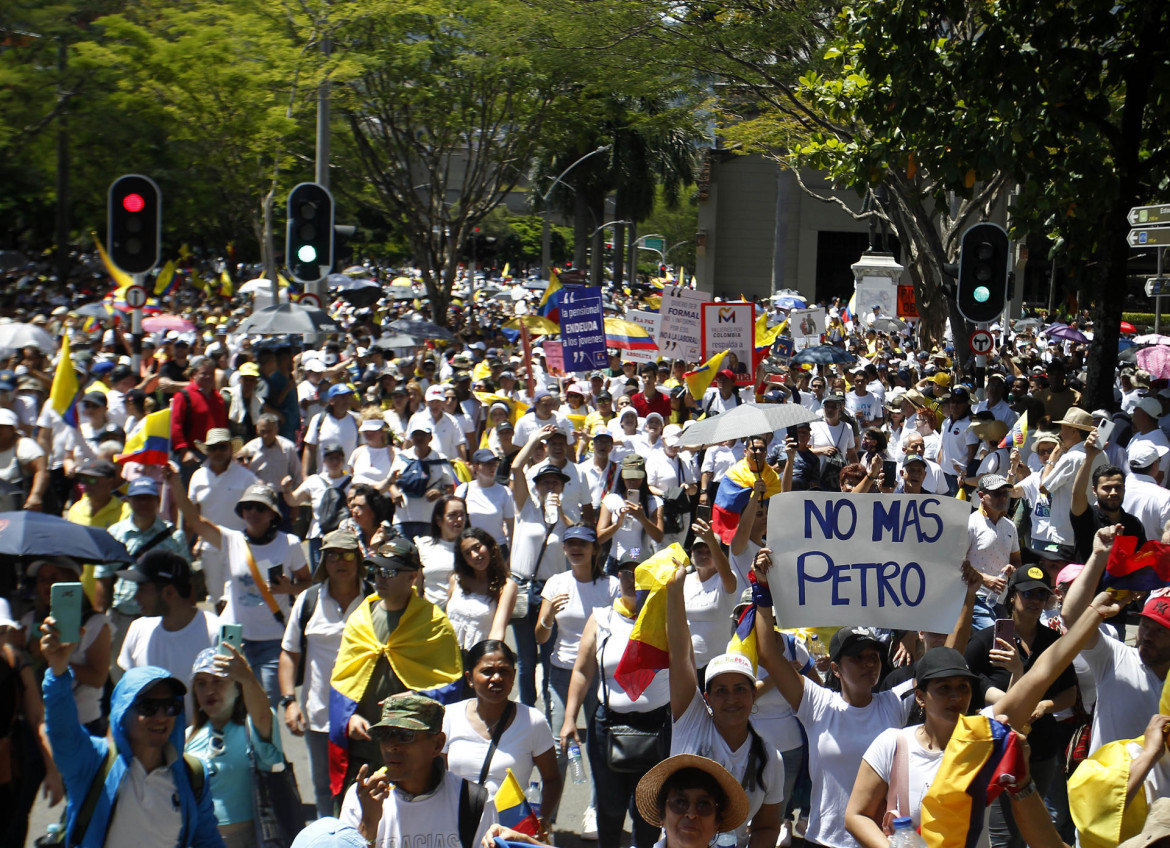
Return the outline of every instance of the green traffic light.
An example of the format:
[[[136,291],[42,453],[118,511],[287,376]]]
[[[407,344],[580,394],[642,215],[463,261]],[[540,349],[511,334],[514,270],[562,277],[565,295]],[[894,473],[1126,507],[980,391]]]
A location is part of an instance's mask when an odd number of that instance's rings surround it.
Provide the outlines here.
[[[297,252],[298,259],[304,263],[313,263],[317,258],[317,250],[311,245],[302,245]]]
[[[978,286],[973,289],[972,296],[974,300],[980,303],[984,303],[988,301],[990,296],[989,288],[985,286]]]

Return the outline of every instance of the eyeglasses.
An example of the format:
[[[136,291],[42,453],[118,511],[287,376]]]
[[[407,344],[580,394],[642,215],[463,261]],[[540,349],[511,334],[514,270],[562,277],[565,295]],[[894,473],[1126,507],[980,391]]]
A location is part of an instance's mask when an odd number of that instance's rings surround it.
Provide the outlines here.
[[[350,550],[325,550],[324,555],[327,560],[338,560],[348,562],[354,562],[357,558],[357,552]]]
[[[183,703],[181,698],[141,698],[134,703],[134,708],[139,715],[146,718],[153,717],[161,710],[165,716],[175,717],[181,714],[183,709]]]
[[[396,727],[375,727],[376,737],[380,742],[385,742],[407,744],[411,744],[416,740],[420,733],[426,733],[426,735],[434,735],[423,731],[419,731],[412,729]]]
[[[1049,594],[1048,590],[1040,588],[1036,588],[1019,592],[1020,596],[1028,600],[1046,600]]]
[[[240,504],[240,512],[257,511],[264,511],[268,510],[268,506],[252,502]]]
[[[708,798],[702,798],[692,801],[685,797],[675,796],[668,799],[666,803],[667,808],[676,815],[685,815],[692,811],[699,817],[706,817],[715,815],[719,809],[716,802]]]
[[[417,569],[409,568],[393,568],[379,567],[376,571],[377,576],[383,579],[392,579],[402,574],[413,574],[417,572]]]
[[[231,446],[230,442],[228,443],[218,443],[211,445],[206,446],[208,451],[230,450]]]
[[[82,476],[78,478],[78,482],[83,485],[91,485],[97,482],[98,478],[91,476]]]

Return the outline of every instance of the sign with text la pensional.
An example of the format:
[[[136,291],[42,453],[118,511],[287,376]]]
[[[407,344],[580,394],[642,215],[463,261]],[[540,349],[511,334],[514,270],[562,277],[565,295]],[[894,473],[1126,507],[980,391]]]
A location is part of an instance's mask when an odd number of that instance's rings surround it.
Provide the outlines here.
[[[954,627],[965,593],[960,566],[965,557],[970,504],[956,499],[929,495],[862,494],[791,492],[770,498],[767,541],[774,562],[769,578],[778,624],[785,628],[810,626],[857,625],[949,633]]]

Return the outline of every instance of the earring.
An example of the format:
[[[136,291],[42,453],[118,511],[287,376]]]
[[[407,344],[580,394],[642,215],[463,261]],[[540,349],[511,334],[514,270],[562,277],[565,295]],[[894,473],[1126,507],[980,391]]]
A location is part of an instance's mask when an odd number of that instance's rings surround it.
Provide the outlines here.
[[[759,710],[758,705],[759,704],[753,703],[751,710],[751,714],[754,715],[758,714]]]

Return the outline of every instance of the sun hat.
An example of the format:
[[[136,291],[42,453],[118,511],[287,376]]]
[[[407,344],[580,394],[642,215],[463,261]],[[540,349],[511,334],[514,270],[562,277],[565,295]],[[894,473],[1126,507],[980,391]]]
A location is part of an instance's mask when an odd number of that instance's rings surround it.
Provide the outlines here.
[[[734,831],[748,818],[749,802],[743,788],[723,766],[713,760],[693,754],[678,754],[660,762],[644,775],[638,783],[635,794],[638,811],[646,822],[656,827],[664,825],[659,805],[659,797],[665,783],[675,774],[683,769],[694,768],[706,773],[715,779],[727,798],[726,807],[720,811],[717,826],[720,832]]]

